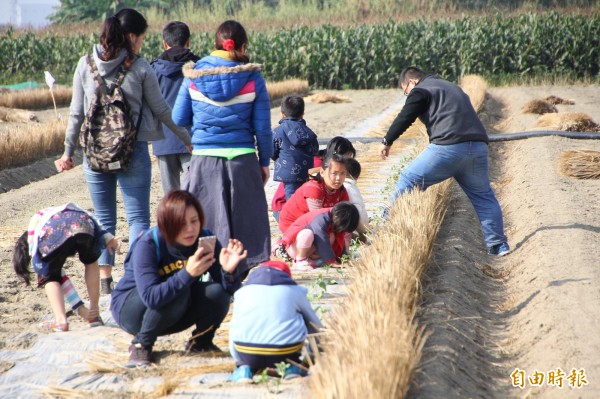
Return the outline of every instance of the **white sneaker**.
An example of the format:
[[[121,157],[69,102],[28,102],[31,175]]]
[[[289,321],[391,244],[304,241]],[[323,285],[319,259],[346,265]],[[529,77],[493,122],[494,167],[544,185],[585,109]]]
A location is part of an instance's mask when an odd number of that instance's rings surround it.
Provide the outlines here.
[[[296,271],[312,271],[314,268],[309,261],[305,258],[306,259],[298,260],[294,260],[292,265],[291,270]]]

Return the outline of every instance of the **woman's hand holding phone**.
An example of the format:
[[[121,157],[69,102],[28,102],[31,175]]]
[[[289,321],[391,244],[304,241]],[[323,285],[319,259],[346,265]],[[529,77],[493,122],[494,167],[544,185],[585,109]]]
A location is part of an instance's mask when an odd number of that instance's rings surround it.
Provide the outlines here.
[[[211,267],[215,260],[214,256],[214,252],[215,251],[211,252],[204,247],[199,245],[197,250],[188,260],[186,267],[186,271],[193,277],[198,277],[204,274]]]

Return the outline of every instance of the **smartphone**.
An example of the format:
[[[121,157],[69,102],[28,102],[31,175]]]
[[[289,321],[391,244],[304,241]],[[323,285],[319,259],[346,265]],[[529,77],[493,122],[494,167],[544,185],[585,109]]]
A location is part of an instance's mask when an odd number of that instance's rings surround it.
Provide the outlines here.
[[[54,161],[54,166],[55,164],[56,169],[59,173],[65,170],[64,169],[62,166],[61,160],[59,159],[58,159]]]
[[[216,239],[217,237],[213,235],[214,236],[209,236],[199,237],[198,242],[199,246],[203,247],[205,249],[205,253],[207,253],[214,254],[216,243]]]

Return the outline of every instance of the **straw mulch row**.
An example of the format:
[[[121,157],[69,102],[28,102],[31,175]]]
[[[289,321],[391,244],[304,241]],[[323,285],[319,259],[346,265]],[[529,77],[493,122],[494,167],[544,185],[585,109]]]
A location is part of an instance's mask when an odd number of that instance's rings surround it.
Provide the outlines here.
[[[14,91],[7,91],[0,94],[0,107],[33,110],[52,108],[55,100],[57,107],[69,106],[72,96],[72,88],[64,86],[56,86],[51,93],[47,88],[40,88],[28,90]],[[309,89],[307,80],[295,79],[275,82],[267,82],[267,90],[269,93],[271,101],[276,101],[291,93],[306,94]],[[0,120],[4,120],[1,111],[0,113]],[[55,96],[53,101],[52,94]]]
[[[41,124],[37,123],[33,124],[28,124],[12,128],[10,130],[0,133],[0,169],[10,168],[29,164],[39,159],[58,154],[63,150],[66,127],[66,120],[58,119],[51,122]]]
[[[362,253],[360,259],[353,263],[349,273],[352,283],[348,288],[347,298],[336,308],[328,329],[323,338],[325,353],[316,361],[310,382],[311,397],[326,398],[403,398],[408,390],[413,373],[419,361],[424,338],[422,330],[415,319],[420,293],[421,276],[431,256],[434,241],[446,209],[446,193],[450,183],[444,183],[431,188],[424,192],[417,191],[401,197],[393,208],[390,219],[371,239],[371,244]]]
[[[57,107],[65,106],[70,103],[72,95],[72,90],[70,87],[60,86],[53,87],[53,93],[51,94],[48,88],[40,88],[28,90],[10,91],[0,94],[0,106],[9,108],[26,109],[45,109],[53,106],[54,104],[52,94],[54,95],[54,99]]]

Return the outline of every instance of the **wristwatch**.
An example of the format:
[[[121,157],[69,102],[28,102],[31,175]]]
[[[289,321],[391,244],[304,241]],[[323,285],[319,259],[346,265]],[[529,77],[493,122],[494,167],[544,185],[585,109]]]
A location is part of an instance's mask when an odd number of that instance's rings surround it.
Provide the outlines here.
[[[385,146],[391,146],[391,144],[387,142],[386,138],[385,137],[381,140],[381,144],[383,144]]]

